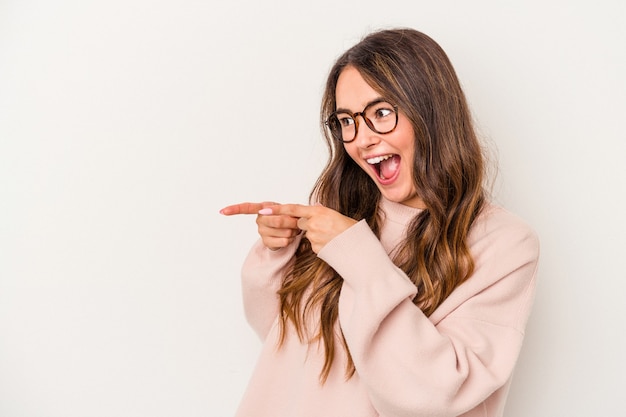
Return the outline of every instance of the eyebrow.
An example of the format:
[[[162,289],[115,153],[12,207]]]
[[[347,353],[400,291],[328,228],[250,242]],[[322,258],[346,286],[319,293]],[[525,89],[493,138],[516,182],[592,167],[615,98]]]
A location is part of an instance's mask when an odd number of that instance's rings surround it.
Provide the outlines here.
[[[365,106],[361,111],[363,110],[372,104],[379,102],[381,102],[388,101],[382,97],[378,97],[368,102]],[[350,110],[345,108],[338,108],[334,111],[337,112],[343,112],[351,114],[355,114]]]

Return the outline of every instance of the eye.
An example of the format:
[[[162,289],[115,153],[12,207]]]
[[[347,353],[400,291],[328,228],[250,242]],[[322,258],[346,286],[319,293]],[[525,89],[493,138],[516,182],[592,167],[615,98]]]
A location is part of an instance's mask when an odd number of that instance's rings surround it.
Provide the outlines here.
[[[337,117],[339,121],[340,126],[343,128],[349,127],[350,126],[354,124],[354,120],[351,116],[343,115],[338,115]]]
[[[387,117],[394,113],[394,110],[391,108],[383,107],[375,109],[374,117],[379,119]]]
[[[376,121],[383,122],[387,120],[393,119],[396,112],[395,107],[389,103],[385,101],[379,101],[371,104],[366,108],[365,112],[367,116],[372,122]]]

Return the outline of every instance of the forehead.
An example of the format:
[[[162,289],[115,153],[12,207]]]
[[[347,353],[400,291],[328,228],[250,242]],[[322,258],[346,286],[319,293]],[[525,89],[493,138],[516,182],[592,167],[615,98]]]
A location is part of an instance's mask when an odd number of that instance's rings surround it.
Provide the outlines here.
[[[336,104],[337,108],[347,109],[354,112],[362,110],[366,105],[374,100],[381,98],[381,95],[371,86],[364,79],[356,68],[348,65],[340,74],[337,82],[335,94],[336,96]]]

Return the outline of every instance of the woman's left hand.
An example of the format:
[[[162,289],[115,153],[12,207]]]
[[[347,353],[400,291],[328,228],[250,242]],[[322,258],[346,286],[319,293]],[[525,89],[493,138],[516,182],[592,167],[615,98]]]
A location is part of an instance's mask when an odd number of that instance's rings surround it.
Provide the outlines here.
[[[329,242],[334,238],[347,229],[357,223],[357,221],[334,210],[320,205],[309,206],[296,204],[280,204],[268,207],[259,211],[259,215],[286,215],[298,218],[297,223],[297,227],[305,232],[305,235],[311,243],[312,249],[316,254]]]

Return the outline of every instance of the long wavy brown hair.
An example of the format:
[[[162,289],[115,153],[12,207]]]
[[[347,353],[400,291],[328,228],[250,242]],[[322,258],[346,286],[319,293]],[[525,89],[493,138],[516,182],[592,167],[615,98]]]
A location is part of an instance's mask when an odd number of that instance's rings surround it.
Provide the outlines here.
[[[354,219],[365,219],[375,234],[379,237],[383,219],[379,211],[380,193],[375,183],[348,155],[342,143],[333,139],[324,122],[336,108],[336,86],[340,73],[348,66],[356,68],[367,83],[388,101],[395,103],[411,122],[415,134],[414,145],[413,179],[418,194],[426,207],[409,223],[407,237],[394,252],[393,260],[419,288],[414,303],[428,316],[463,282],[473,273],[474,263],[467,244],[469,230],[485,203],[483,153],[473,126],[470,111],[454,69],[442,48],[427,35],[411,29],[395,29],[372,33],[340,56],[330,71],[322,100],[320,120],[329,151],[329,160],[311,192],[311,199]],[[322,341],[326,359],[319,375],[321,382],[325,382],[331,370],[337,342],[342,344],[347,354],[346,378],[350,378],[356,371],[345,338],[336,324],[338,317],[338,305],[343,279],[313,252],[309,240],[302,238],[291,268],[284,278],[279,292],[281,312],[281,345],[285,339],[287,326],[293,325],[300,339],[308,343]]]

